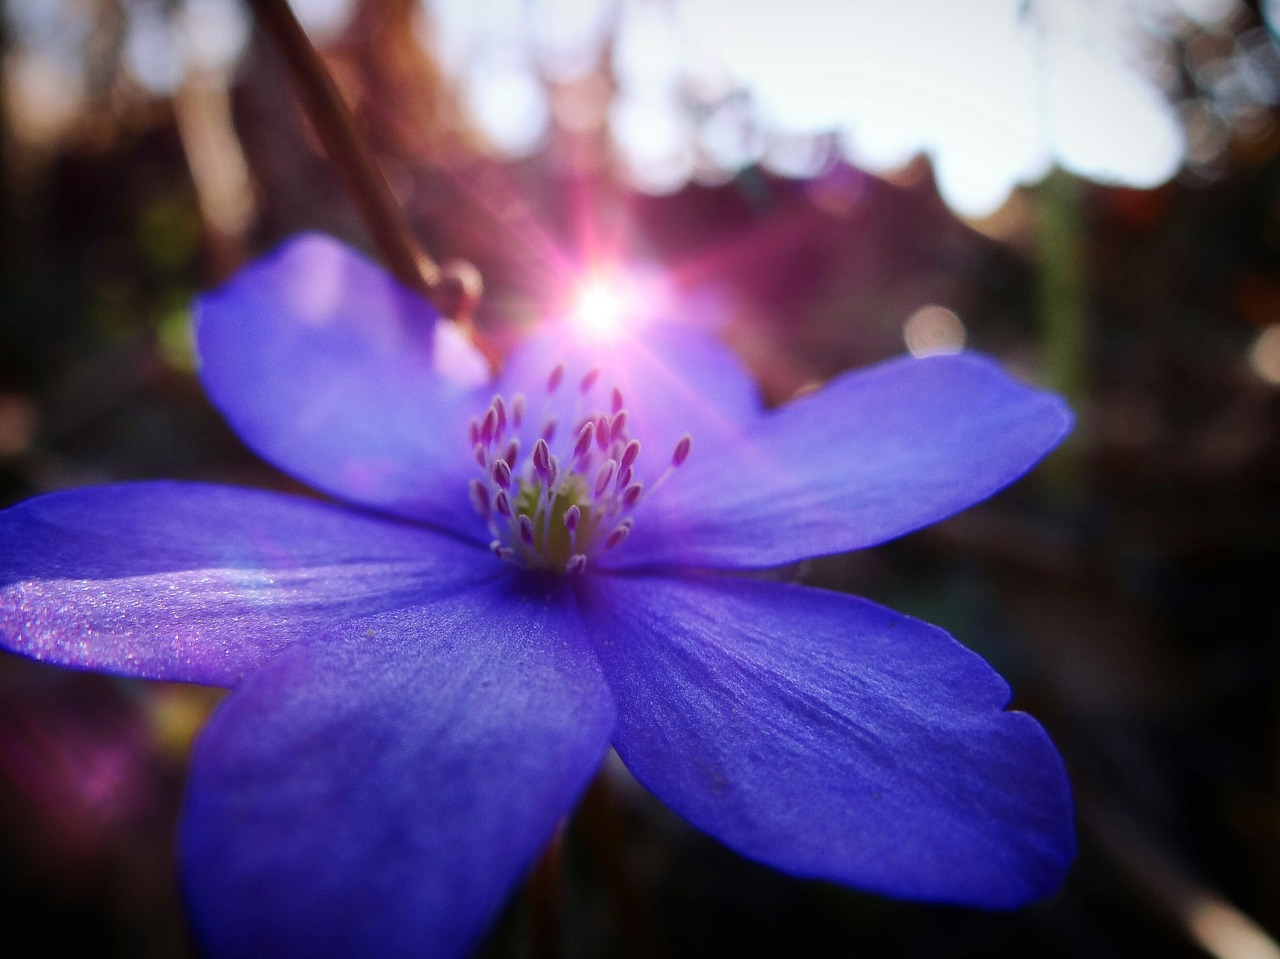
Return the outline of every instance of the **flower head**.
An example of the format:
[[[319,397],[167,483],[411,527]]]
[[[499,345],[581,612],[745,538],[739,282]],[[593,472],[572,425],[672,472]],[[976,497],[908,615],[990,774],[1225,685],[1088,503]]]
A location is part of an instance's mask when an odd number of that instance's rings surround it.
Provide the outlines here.
[[[545,332],[523,344],[492,383],[479,356],[424,303],[336,241],[310,235],[251,266],[200,302],[198,336],[205,387],[243,438],[269,460],[341,501],[334,503],[205,484],[145,483],[74,490],[34,499],[0,514],[0,638],[9,649],[69,666],[233,687],[197,744],[182,830],[183,872],[194,925],[212,955],[457,955],[466,951],[591,777],[610,744],[642,783],[688,820],[742,853],[785,870],[901,897],[1008,908],[1054,891],[1074,853],[1070,797],[1060,758],[1034,719],[1005,709],[1009,689],[987,665],[940,630],[854,597],[737,574],[878,543],[954,513],[1013,481],[1062,438],[1071,420],[1058,398],[1015,383],[988,361],[969,355],[897,361],[844,377],[775,411],[762,411],[749,376],[711,338],[670,327],[583,348]]]

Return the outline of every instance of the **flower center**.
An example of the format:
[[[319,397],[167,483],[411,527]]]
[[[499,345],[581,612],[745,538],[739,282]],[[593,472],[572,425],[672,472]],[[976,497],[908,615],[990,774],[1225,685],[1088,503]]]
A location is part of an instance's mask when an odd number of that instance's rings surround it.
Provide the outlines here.
[[[646,487],[639,472],[640,442],[627,434],[628,413],[620,390],[611,389],[609,408],[583,412],[601,373],[597,368],[588,372],[578,384],[569,431],[559,433],[556,417],[550,413],[564,380],[564,365],[557,365],[548,378],[544,409],[536,436],[526,454],[522,446],[531,436],[525,425],[525,396],[495,396],[482,417],[469,423],[469,436],[482,477],[470,481],[471,502],[494,536],[491,548],[500,559],[525,568],[581,574],[592,557],[621,545],[632,531],[636,507],[686,460],[692,447],[688,434],[679,439],[664,471]]]

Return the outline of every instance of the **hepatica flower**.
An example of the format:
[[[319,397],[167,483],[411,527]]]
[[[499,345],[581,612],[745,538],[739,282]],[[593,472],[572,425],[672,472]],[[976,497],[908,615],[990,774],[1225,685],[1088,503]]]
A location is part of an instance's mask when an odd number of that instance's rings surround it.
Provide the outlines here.
[[[1071,803],[1061,761],[1043,730],[1029,715],[1005,710],[1009,688],[983,661],[940,630],[857,598],[746,574],[881,542],[952,514],[1012,482],[1060,440],[1071,420],[1060,399],[1016,383],[989,361],[970,355],[896,361],[840,377],[818,391],[766,412],[741,366],[709,337],[671,326],[591,350],[544,333],[519,347],[496,378],[456,331],[375,267],[329,238],[296,238],[198,303],[198,342],[205,388],[242,437],[265,458],[337,499],[333,502],[213,485],[155,482],[70,490],[33,499],[0,514],[0,634],[9,649],[66,666],[232,687],[196,745],[182,828],[182,870],[193,926],[211,955],[456,955],[466,953],[592,777],[610,744],[639,781],[684,818],[742,854],[800,876],[823,878],[894,897],[1011,908],[1055,891],[1074,852]]]

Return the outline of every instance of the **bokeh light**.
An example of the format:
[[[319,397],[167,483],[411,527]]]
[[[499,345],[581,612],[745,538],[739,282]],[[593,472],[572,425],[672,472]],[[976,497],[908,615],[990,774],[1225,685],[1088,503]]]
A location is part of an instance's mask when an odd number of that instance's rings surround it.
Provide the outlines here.
[[[965,328],[959,317],[954,311],[940,305],[927,305],[914,312],[906,321],[903,327],[903,339],[910,353],[916,357],[957,353],[963,349],[965,341]]]
[[[499,153],[523,157],[542,140],[547,114],[526,95],[486,99],[473,92],[502,79],[511,62],[492,55],[519,56],[525,82],[549,86],[601,71],[616,89],[607,125],[618,173],[634,187],[652,194],[670,194],[690,182],[721,183],[752,162],[791,179],[820,176],[838,156],[870,172],[893,174],[918,155],[930,158],[940,193],[956,212],[979,219],[995,212],[1017,186],[1038,183],[1055,165],[1102,183],[1149,189],[1169,180],[1189,157],[1197,164],[1205,158],[1204,116],[1189,110],[1173,61],[1185,38],[1214,33],[1238,13],[1240,0],[1108,0],[1083,7],[1072,0],[971,0],[907,0],[893,5],[863,0],[795,0],[786,4],[693,0],[656,4],[637,0],[464,4],[451,0],[422,0],[432,23],[428,42],[467,91],[473,118]],[[1254,105],[1280,97],[1275,45],[1265,38],[1258,51],[1234,51],[1229,70],[1212,80],[1214,98]]]
[[[493,146],[509,157],[524,156],[534,151],[542,141],[549,123],[550,111],[546,93],[532,72],[524,65],[517,62],[491,63],[480,61],[473,65],[464,78],[463,91],[465,102],[479,130]]]
[[[1280,322],[1266,328],[1255,340],[1249,354],[1249,363],[1255,374],[1264,381],[1272,385],[1280,386]]]

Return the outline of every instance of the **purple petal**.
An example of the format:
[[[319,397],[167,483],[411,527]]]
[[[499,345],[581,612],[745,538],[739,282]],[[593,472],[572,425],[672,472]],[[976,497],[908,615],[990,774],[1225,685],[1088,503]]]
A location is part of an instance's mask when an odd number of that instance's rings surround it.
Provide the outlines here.
[[[472,474],[467,418],[484,410],[488,391],[473,391],[489,377],[483,359],[450,324],[439,322],[433,307],[395,282],[389,275],[334,239],[312,233],[295,239],[240,271],[226,285],[198,299],[197,337],[203,382],[209,395],[246,443],[280,468],[335,496],[401,515],[445,525],[483,540],[483,527],[468,504],[468,483]]]
[[[194,926],[212,956],[339,957],[462,956],[496,912],[511,885],[531,863],[591,777],[607,746],[613,723],[612,703],[569,597],[540,595],[507,578],[431,606],[373,618],[346,634],[314,645],[292,647],[253,674],[220,706],[196,747],[183,831],[184,873]]]
[[[718,339],[697,329],[655,324],[641,335],[610,340],[583,339],[567,327],[551,327],[529,337],[514,350],[503,371],[501,381],[503,390],[524,393],[529,399],[530,437],[538,434],[549,375],[558,364],[565,366],[559,403],[551,406],[572,439],[577,436],[571,419],[579,382],[591,369],[601,369],[588,402],[583,402],[581,412],[612,412],[614,387],[620,392],[626,409],[628,433],[642,442],[641,464],[664,466],[681,435],[689,433],[709,447],[722,438],[737,435],[743,423],[753,420],[761,410],[758,391],[747,369]]]
[[[487,551],[430,531],[368,517],[332,505],[272,493],[216,486],[159,482],[77,489],[39,497],[0,513],[0,641],[6,648],[40,660],[149,678],[231,685],[278,650],[327,626],[367,613],[421,603],[495,576],[500,568]]]
[[[1072,808],[1062,763],[1042,728],[1026,714],[1003,712],[1009,690],[991,668],[940,630],[850,596],[768,582],[710,576],[680,580],[598,575],[584,592],[584,615],[618,705],[617,751],[638,779],[689,821],[746,855],[799,875],[824,878],[895,896],[989,907],[1010,907],[1054,892],[1074,854]]]
[[[974,354],[893,361],[846,375],[758,420],[736,443],[708,454],[699,449],[696,435],[692,457],[639,512],[634,536],[609,563],[621,566],[665,562],[733,568],[761,568],[877,544],[943,519],[985,498],[1020,477],[1061,440],[1073,421],[1060,397],[1019,384],[994,363]]]

